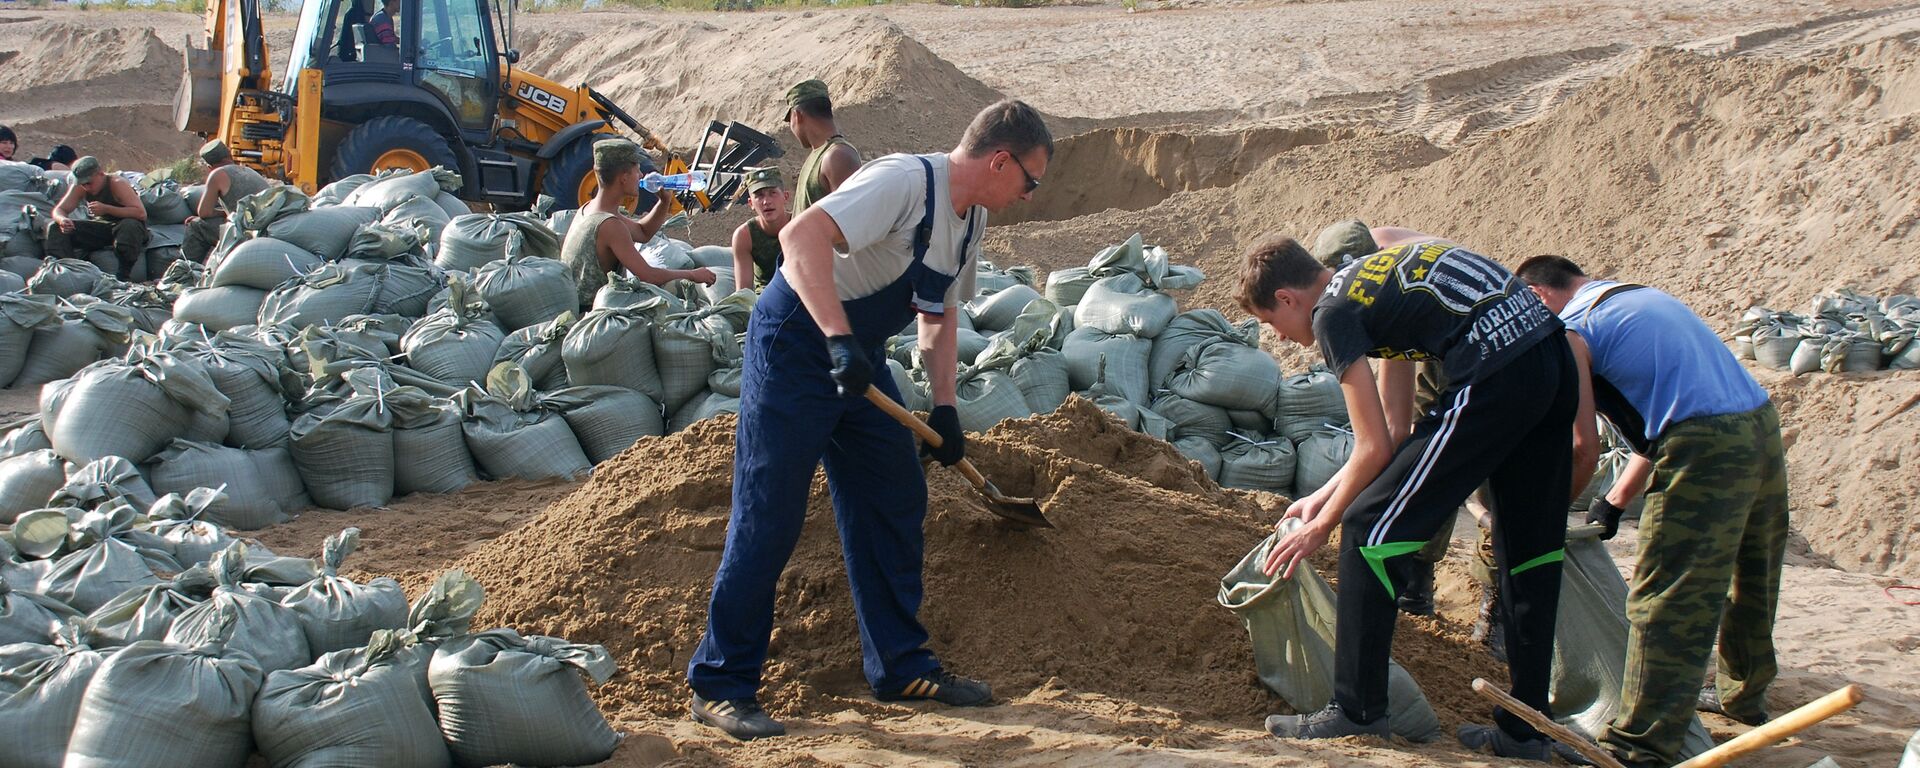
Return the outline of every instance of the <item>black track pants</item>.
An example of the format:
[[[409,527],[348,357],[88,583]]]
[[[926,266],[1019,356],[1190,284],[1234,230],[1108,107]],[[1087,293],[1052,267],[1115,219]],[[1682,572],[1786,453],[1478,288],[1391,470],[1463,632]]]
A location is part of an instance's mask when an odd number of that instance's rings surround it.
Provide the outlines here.
[[[1497,371],[1472,384],[1451,388],[1397,449],[1386,469],[1362,491],[1343,516],[1336,635],[1336,701],[1357,722],[1371,722],[1387,714],[1388,662],[1396,617],[1395,595],[1407,584],[1417,553],[1483,481],[1489,483],[1494,543],[1514,697],[1542,712],[1547,712],[1551,659],[1571,477],[1571,429],[1577,408],[1578,382],[1571,351],[1563,335],[1555,334]],[[1533,737],[1538,733],[1514,716],[1499,711],[1495,721],[1514,736]]]

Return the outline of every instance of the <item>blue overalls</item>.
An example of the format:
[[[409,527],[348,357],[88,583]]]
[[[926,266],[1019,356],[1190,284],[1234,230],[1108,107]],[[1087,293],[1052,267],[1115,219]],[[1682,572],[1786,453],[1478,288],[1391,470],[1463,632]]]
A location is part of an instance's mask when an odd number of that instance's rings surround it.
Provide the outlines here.
[[[730,525],[710,603],[706,633],[688,665],[692,689],[707,701],[753,698],[758,690],[772,628],[777,582],[801,535],[814,469],[824,462],[860,631],[865,677],[876,692],[897,692],[913,679],[939,670],[939,662],[923,647],[929,636],[916,617],[922,598],[923,523],[927,490],[911,432],[859,395],[842,399],[830,374],[831,364],[825,337],[781,272],[775,275],[751,314],[744,352]],[[933,170],[927,159],[918,157],[927,174],[925,214],[915,233],[913,259],[901,277],[874,295],[842,302],[854,335],[874,366],[873,385],[898,403],[903,400],[886,368],[885,344],[921,311],[941,314],[947,289],[955,278],[925,266],[934,220]],[[961,246],[962,270],[973,229]]]

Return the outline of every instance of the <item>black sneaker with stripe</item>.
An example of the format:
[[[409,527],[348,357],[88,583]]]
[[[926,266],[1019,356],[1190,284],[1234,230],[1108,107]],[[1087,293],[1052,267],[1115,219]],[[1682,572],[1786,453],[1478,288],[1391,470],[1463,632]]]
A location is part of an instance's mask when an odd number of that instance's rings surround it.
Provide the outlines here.
[[[881,701],[901,701],[932,700],[951,706],[967,707],[987,705],[992,697],[990,687],[985,683],[942,671],[938,671],[912,679],[897,692],[876,694]]]
[[[719,729],[728,735],[743,741],[786,734],[785,726],[773,718],[752,698],[729,700],[707,701],[695,693],[690,706],[692,718],[696,721]]]

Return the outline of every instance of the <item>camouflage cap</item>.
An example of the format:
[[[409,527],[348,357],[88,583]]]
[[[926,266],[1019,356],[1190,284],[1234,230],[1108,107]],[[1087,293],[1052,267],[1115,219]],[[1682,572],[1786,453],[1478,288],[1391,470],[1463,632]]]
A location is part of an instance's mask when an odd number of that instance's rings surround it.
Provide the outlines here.
[[[783,181],[781,173],[777,167],[767,167],[750,170],[746,175],[745,180],[747,194],[752,194],[762,189],[773,188],[783,188]]]
[[[101,172],[100,162],[93,156],[84,156],[77,159],[71,166],[71,172],[75,181],[79,183],[90,183],[95,176]]]
[[[201,146],[198,151],[198,157],[208,164],[212,164],[231,160],[231,152],[225,143],[221,140],[216,138],[208,141]]]
[[[793,109],[803,103],[816,99],[830,99],[828,87],[821,79],[810,79],[794,85],[787,93],[785,101],[789,117]]]
[[[1378,250],[1366,224],[1357,220],[1344,220],[1331,225],[1321,231],[1314,246],[1310,252],[1317,260],[1330,269],[1337,269],[1355,259],[1372,254]]]
[[[593,146],[593,166],[598,171],[608,172],[642,164],[643,152],[640,146],[626,139],[616,138],[597,142]]]

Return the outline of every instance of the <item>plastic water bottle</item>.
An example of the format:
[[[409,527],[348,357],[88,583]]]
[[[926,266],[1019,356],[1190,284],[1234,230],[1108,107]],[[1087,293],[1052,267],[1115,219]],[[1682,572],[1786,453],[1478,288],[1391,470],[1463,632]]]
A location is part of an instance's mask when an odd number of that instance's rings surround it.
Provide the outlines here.
[[[679,192],[697,192],[706,190],[708,186],[708,173],[703,171],[690,171],[685,173],[666,175],[656,172],[648,173],[638,184],[643,191],[656,194],[663,189]]]

